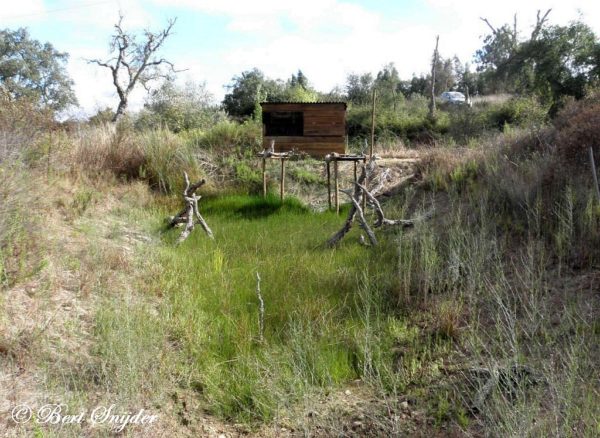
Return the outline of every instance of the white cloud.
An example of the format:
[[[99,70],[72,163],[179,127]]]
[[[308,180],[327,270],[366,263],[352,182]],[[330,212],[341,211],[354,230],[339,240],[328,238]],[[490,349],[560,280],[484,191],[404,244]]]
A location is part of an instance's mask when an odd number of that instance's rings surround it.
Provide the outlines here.
[[[508,22],[512,23],[514,12],[518,10],[518,25],[521,32],[527,35],[535,21],[537,9],[554,8],[549,17],[551,23],[562,24],[577,18],[580,10],[584,15],[584,20],[600,34],[600,2],[583,1],[567,2],[534,0],[525,3],[521,0],[508,0],[500,2],[425,0],[431,11],[412,23],[402,19],[384,16],[359,5],[333,0],[307,0],[301,3],[269,0],[250,2],[239,2],[231,0],[211,1],[176,0],[176,4],[204,13],[227,17],[229,31],[244,32],[254,37],[258,34],[265,36],[264,43],[258,45],[242,44],[222,54],[211,66],[209,85],[214,77],[226,82],[235,74],[256,66],[270,76],[285,78],[300,67],[318,88],[325,90],[343,82],[347,73],[369,71],[375,73],[387,62],[394,62],[403,78],[427,71],[435,36],[440,34],[440,52],[447,57],[458,55],[463,62],[471,62],[476,49],[481,46],[481,38],[490,31],[478,17],[487,17],[497,26]],[[173,4],[173,0],[154,0],[163,4]],[[280,24],[285,20],[287,28]]]
[[[41,17],[46,10],[43,0],[22,0],[15,2],[8,0],[4,0],[4,3],[10,3],[10,7],[3,5],[0,11],[0,20],[6,25],[10,25],[15,21],[19,21],[25,18],[31,19],[37,17]]]

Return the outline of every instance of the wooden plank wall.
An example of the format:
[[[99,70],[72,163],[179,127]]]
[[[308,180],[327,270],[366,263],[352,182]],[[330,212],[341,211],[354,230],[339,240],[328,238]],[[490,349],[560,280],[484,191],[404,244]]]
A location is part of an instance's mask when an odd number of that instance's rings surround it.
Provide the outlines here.
[[[267,150],[270,146],[271,140],[275,140],[275,152],[283,152],[294,149],[305,152],[312,156],[321,158],[330,153],[335,152],[341,154],[345,153],[345,121],[346,105],[342,103],[320,104],[296,103],[262,103],[262,112],[279,111],[302,111],[304,116],[304,137],[271,137],[263,136],[263,147]]]

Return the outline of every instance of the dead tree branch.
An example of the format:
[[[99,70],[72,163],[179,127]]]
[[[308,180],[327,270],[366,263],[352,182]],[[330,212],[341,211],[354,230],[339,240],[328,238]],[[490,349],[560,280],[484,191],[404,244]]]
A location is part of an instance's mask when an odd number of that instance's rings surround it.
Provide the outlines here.
[[[363,166],[361,174],[356,183],[353,192],[349,190],[339,190],[350,198],[352,204],[347,217],[342,228],[333,235],[326,243],[327,247],[332,247],[339,243],[351,229],[354,221],[357,216],[361,227],[366,233],[372,246],[377,246],[378,242],[372,228],[402,227],[404,228],[413,226],[418,222],[431,218],[433,215],[433,210],[428,211],[419,217],[412,219],[398,219],[394,220],[385,218],[381,205],[375,196],[366,187],[364,183],[367,178],[367,166]],[[377,218],[372,227],[367,223],[360,201],[363,197],[369,201],[369,205],[374,209]],[[361,244],[365,238],[361,236]],[[368,166],[372,165],[373,159]]]
[[[541,18],[540,15],[541,11],[539,10],[537,11],[536,20],[536,24],[532,32],[530,40],[534,42],[537,38],[547,20],[547,18],[552,9],[550,7]]]
[[[367,235],[372,246],[377,246],[378,242],[375,235],[373,231],[365,219],[363,211],[359,203],[359,199],[356,199],[353,195],[353,193],[348,190],[339,190],[343,193],[349,196],[354,207],[360,223],[361,228],[365,231]]]
[[[327,241],[326,245],[329,247],[334,247],[337,243],[343,239],[345,235],[349,232],[352,227],[355,216],[357,212],[356,208],[356,204],[353,202],[349,212],[346,220],[342,228],[337,232]],[[362,166],[361,174],[358,179],[357,182],[361,184],[365,182],[367,178],[367,166]],[[359,201],[361,192],[360,186],[356,185],[352,197],[354,200]]]
[[[185,227],[178,240],[178,244],[184,241],[190,235],[195,226],[194,217],[201,226],[209,237],[209,238],[214,239],[212,231],[199,211],[198,202],[201,198],[201,196],[195,194],[196,190],[205,184],[205,180],[201,180],[191,185],[188,175],[184,171],[184,177],[186,184],[183,194],[183,197],[186,205],[176,216],[172,216],[169,221],[169,227],[173,227],[181,224],[185,224]]]
[[[374,228],[385,227],[401,226],[404,228],[414,226],[418,222],[432,217],[433,211],[431,210],[419,217],[414,219],[398,219],[394,220],[385,218],[381,205],[374,195],[363,186],[358,184],[373,207],[377,216],[377,220],[373,226]]]
[[[480,21],[481,20],[488,25],[487,26],[491,29],[491,30],[494,35],[498,34],[497,33],[497,29],[493,26],[492,25],[487,18],[480,17]]]
[[[265,311],[264,302],[261,292],[260,284],[261,282],[261,278],[258,272],[256,272],[256,292],[259,303],[259,342],[263,343],[264,339],[264,315]]]

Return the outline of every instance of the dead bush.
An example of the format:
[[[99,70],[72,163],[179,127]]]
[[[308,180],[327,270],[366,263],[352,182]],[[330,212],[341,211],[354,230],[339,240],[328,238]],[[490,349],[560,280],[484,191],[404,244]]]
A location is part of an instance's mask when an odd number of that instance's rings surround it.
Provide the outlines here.
[[[91,175],[106,172],[110,172],[119,177],[130,179],[139,177],[145,162],[145,155],[139,143],[132,132],[125,127],[106,124],[101,126],[88,128],[77,132],[74,139],[73,164],[81,170]]]
[[[0,163],[7,160],[14,160],[22,157],[23,153],[35,143],[40,140],[45,133],[56,126],[52,112],[47,110],[41,110],[27,100],[21,100],[17,101],[3,101],[0,106]]]
[[[569,164],[580,164],[586,162],[588,158],[587,153],[588,148],[592,147],[597,157],[600,151],[600,92],[596,92],[584,99],[568,103],[562,111],[557,116],[554,123],[557,130],[557,135],[556,142],[558,151],[561,157]]]

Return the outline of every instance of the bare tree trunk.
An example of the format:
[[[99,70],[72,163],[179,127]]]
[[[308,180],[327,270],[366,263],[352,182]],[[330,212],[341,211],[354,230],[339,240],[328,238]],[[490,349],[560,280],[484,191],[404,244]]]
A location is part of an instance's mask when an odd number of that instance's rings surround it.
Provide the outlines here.
[[[120,100],[116,111],[112,119],[113,123],[118,121],[125,113],[128,103],[128,102],[127,98]]]
[[[377,88],[373,87],[372,98],[372,103],[371,124],[371,143],[369,153],[369,159],[372,159],[374,147],[375,137],[375,113],[376,93],[376,89]]]
[[[434,120],[436,108],[435,97],[435,91],[436,69],[438,58],[438,54],[439,34],[436,38],[436,43],[432,61],[431,80],[430,98],[429,113],[429,117]]]

